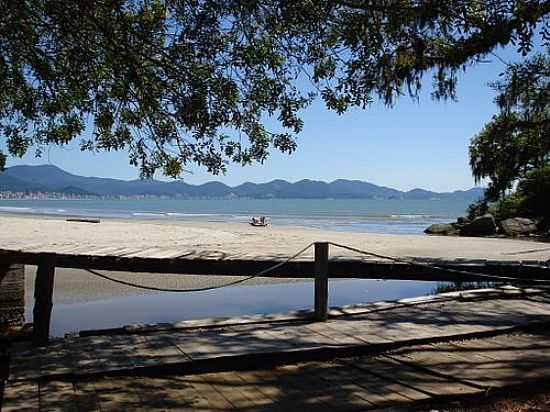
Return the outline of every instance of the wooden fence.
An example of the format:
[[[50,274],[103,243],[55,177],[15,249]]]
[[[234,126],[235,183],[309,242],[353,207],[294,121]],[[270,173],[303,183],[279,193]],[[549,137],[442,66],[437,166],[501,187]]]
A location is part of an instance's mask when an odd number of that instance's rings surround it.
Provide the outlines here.
[[[304,260],[290,261],[280,265],[284,260],[275,258],[263,259],[202,259],[137,257],[36,253],[6,250],[0,250],[0,263],[34,265],[38,266],[35,287],[33,342],[37,345],[48,344],[52,307],[55,271],[55,267],[116,271],[162,273],[189,275],[246,276],[264,271],[274,266],[278,267],[262,277],[301,278],[314,278],[314,321],[326,321],[328,311],[328,279],[347,278],[452,282],[477,282],[491,280],[498,280],[498,276],[508,277],[527,282],[535,280],[550,281],[550,268],[543,262],[536,261],[522,262],[475,260],[456,260],[450,261],[424,260],[420,263],[374,259],[339,258],[329,259],[329,242],[316,242],[314,260]]]

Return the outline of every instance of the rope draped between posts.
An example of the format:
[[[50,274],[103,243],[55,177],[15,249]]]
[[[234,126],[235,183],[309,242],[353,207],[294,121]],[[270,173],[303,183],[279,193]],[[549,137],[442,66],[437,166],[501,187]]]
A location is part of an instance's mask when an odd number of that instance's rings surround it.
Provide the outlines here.
[[[408,264],[410,265],[458,274],[481,277],[496,281],[499,280],[504,281],[530,283],[528,282],[543,284],[550,284],[550,280],[542,279],[527,279],[516,277],[494,275],[490,275],[482,273],[450,268],[443,267],[428,263],[414,261],[414,260],[399,258],[383,255],[376,253],[333,242],[328,242],[328,244],[333,246],[365,255],[388,260],[399,263]]]
[[[257,273],[238,280],[237,280],[220,285],[198,288],[185,289],[165,288],[143,285],[114,278],[98,272],[92,269],[83,269],[86,271],[96,276],[109,281],[131,287],[140,289],[164,292],[185,293],[209,291],[223,288],[237,285],[252,279],[263,276],[284,265],[301,255],[315,244],[312,242],[290,257]]]
[[[247,276],[243,278],[220,285],[197,288],[178,289],[174,288],[164,288],[144,285],[115,278],[101,273],[92,269],[83,269],[88,272],[103,279],[126,286],[140,289],[164,292],[187,293],[209,291],[237,285],[258,277],[265,275],[286,264],[301,255],[313,246],[316,242],[312,242],[294,254],[283,261],[273,265],[253,275]],[[401,258],[384,255],[333,242],[325,242],[335,247],[351,251],[360,254],[409,265],[463,275],[481,277],[489,280],[500,281],[545,284],[550,284],[550,280],[540,279],[526,279],[518,277],[491,275],[465,270],[443,267],[429,263],[415,261],[410,259]]]

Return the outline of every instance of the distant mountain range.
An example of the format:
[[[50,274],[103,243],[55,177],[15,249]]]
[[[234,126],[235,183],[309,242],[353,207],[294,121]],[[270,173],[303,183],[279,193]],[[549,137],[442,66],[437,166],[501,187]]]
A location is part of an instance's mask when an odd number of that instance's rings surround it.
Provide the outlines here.
[[[362,181],[339,179],[329,183],[320,181],[304,180],[293,183],[283,180],[275,180],[261,184],[247,182],[233,187],[214,181],[198,185],[192,185],[181,181],[133,180],[129,181],[116,179],[78,176],[51,165],[42,165],[38,166],[13,166],[0,173],[0,192],[52,192],[80,196],[121,197],[154,196],[194,198],[229,198],[233,197],[266,199],[273,198],[296,198],[317,199],[328,198],[351,199],[452,199],[474,201],[483,195],[483,188],[473,188],[469,190],[439,193],[421,189],[402,191]]]

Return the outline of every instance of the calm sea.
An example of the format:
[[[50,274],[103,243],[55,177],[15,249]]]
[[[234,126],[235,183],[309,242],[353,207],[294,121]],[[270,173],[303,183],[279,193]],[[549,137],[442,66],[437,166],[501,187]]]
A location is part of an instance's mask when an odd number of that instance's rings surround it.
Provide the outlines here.
[[[273,225],[298,225],[329,230],[377,233],[410,234],[420,234],[429,224],[453,221],[464,213],[469,201],[443,200],[403,200],[293,199],[258,200],[252,199],[208,200],[158,199],[143,199],[139,200],[0,200],[0,212],[69,216],[106,217],[144,220],[149,219],[244,223],[252,216],[263,215],[268,217]]]

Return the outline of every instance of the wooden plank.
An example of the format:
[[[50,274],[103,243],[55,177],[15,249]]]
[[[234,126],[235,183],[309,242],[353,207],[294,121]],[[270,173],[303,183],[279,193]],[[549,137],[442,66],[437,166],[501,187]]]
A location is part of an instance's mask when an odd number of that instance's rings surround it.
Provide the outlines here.
[[[127,247],[111,246],[107,246],[109,247],[102,247],[98,249],[89,251],[91,255],[102,256],[118,256],[118,253],[127,250]]]
[[[376,357],[366,357],[356,358],[345,363],[361,368],[361,370],[383,378],[387,380],[392,380],[401,384],[407,386],[431,396],[458,395],[472,394],[482,392],[479,388],[471,386],[432,374],[423,371],[407,364],[403,364],[382,356]]]
[[[543,320],[547,319],[550,314],[550,302],[540,302],[532,301],[524,299],[515,299],[511,301],[511,302],[517,310],[527,314],[535,314]]]
[[[303,391],[294,386],[286,387],[279,379],[280,368],[275,368],[271,369],[253,370],[246,372],[246,376],[258,383],[258,390],[273,400],[275,410],[287,411],[296,409],[296,404],[294,400],[304,396]]]
[[[186,253],[184,249],[178,248],[157,248],[157,252],[146,257],[165,259],[177,259],[181,257],[186,255]]]
[[[52,381],[48,382],[40,382],[40,410],[44,411],[77,412],[79,411],[76,400],[73,384],[69,382],[57,381]]]
[[[243,409],[247,410],[251,408],[252,404],[250,400],[239,388],[240,380],[235,381],[224,377],[226,373],[215,373],[211,374],[205,374],[200,376],[206,383],[212,387],[214,391],[218,393],[232,405],[232,409]]]
[[[12,381],[36,379],[40,377],[40,361],[41,355],[39,351],[28,342],[19,342],[11,344],[8,350],[10,360],[9,365],[9,375],[8,380]]]
[[[232,355],[234,356],[246,353],[252,348],[246,345],[243,339],[239,340],[234,336],[226,333],[222,334],[216,331],[207,331],[202,333],[180,333],[172,335],[170,339],[180,350],[193,360],[200,360]]]
[[[175,363],[189,362],[191,359],[172,342],[170,335],[164,334],[156,334],[145,336],[136,336],[135,343],[131,346],[133,362],[135,367],[143,367]]]
[[[51,257],[45,257],[40,262],[37,270],[34,295],[35,299],[35,303],[33,311],[33,343],[37,346],[47,345],[49,338],[50,325],[51,317],[51,313],[53,305],[53,297],[55,266],[55,258]]]
[[[144,411],[148,410],[144,406],[136,390],[133,379],[129,378],[121,378],[109,377],[104,379],[93,381],[93,383],[101,411]]]
[[[406,382],[403,383],[395,379],[390,375],[385,377],[386,373],[380,374],[374,374],[362,367],[355,366],[356,359],[351,360],[347,359],[341,359],[336,362],[348,367],[344,374],[340,373],[334,374],[334,379],[347,379],[346,376],[358,385],[366,390],[369,395],[373,394],[376,396],[369,396],[370,401],[382,407],[396,403],[401,404],[408,401],[423,401],[432,397],[429,393]]]
[[[290,410],[296,410],[296,399],[302,399],[305,392],[297,390],[293,387],[287,387],[283,386],[276,376],[275,369],[268,369],[261,371],[254,371],[239,372],[237,375],[245,382],[251,384],[251,390],[261,393],[264,397],[270,401],[269,407],[264,406],[264,410],[286,412]]]
[[[382,313],[366,317],[376,324],[380,330],[384,330],[384,336],[390,336],[400,334],[400,329],[413,319],[409,335],[417,337],[423,337],[420,335],[442,336],[450,336],[458,334],[499,330],[542,320],[539,315],[526,313],[518,308],[513,301],[506,300],[476,301],[474,310],[471,302],[462,302],[458,301],[415,308]],[[419,326],[432,328],[424,333],[416,328]]]
[[[332,333],[338,334],[342,334],[361,341],[366,344],[381,344],[394,342],[390,339],[376,335],[376,326],[369,322],[354,321],[352,322],[342,321],[337,321],[324,323],[326,329]]]
[[[74,373],[83,375],[91,373],[107,373],[111,371],[125,369],[133,369],[135,366],[134,352],[133,348],[139,343],[139,339],[135,336],[123,336],[107,336],[79,338],[71,342],[70,346],[70,350],[74,357],[72,361],[73,369]]]
[[[14,250],[15,250],[20,253],[27,253],[25,252],[33,253],[40,252],[41,248],[42,248],[49,245],[50,244],[44,244],[44,241],[39,243],[25,244],[16,246]]]
[[[315,363],[310,369],[306,369],[301,365],[289,365],[280,367],[266,371],[274,376],[276,385],[281,389],[281,394],[283,395],[279,401],[293,405],[294,410],[337,411],[344,411],[363,410],[366,408],[371,408],[372,404],[363,398],[342,390],[338,385],[328,386],[326,382],[320,376],[326,372],[325,365]]]
[[[319,390],[319,382],[316,383],[310,374],[302,374],[299,366],[291,365],[265,370],[258,370],[248,372],[256,381],[269,388],[274,402],[274,409],[299,410],[311,410],[326,411],[333,410],[325,398],[323,398],[324,393]]]
[[[39,386],[37,381],[26,381],[22,382],[5,382],[4,393],[1,408],[2,412],[19,412],[23,411],[32,412],[37,412],[40,410],[39,397]]]
[[[204,319],[155,324],[149,325],[139,324],[124,326],[123,329],[125,333],[137,333],[176,332],[186,330],[228,327],[246,325],[257,325],[272,323],[286,323],[302,321],[311,319],[312,312],[298,311],[288,313],[260,315],[247,315],[236,317],[214,318],[208,318]],[[95,334],[101,334],[102,331],[80,331],[80,336],[85,336]],[[119,331],[119,328],[115,329],[108,329],[102,330],[107,334],[113,332]]]
[[[127,252],[120,254],[117,255],[119,256],[132,257],[153,257],[154,253],[150,253],[157,250],[163,250],[163,248],[160,248],[156,246],[152,246],[152,247],[141,248],[136,250],[132,252]]]
[[[524,266],[519,276],[517,262],[509,262],[497,265],[492,265],[483,263],[471,264],[444,262],[438,262],[439,268],[412,265],[408,264],[350,259],[329,261],[328,270],[331,278],[349,278],[442,281],[487,281],[486,277],[448,272],[444,269],[462,270],[506,276],[518,276],[524,279],[543,279],[550,280],[550,268],[545,266]],[[56,266],[61,267],[136,272],[172,273],[181,274],[242,276],[257,273],[283,261],[279,259],[218,259],[214,258],[188,259],[159,258],[75,255],[61,253],[56,255]],[[312,278],[314,273],[314,261],[290,261],[265,276],[268,277]],[[44,256],[37,253],[12,251],[1,248],[0,257],[15,263],[37,265]]]
[[[75,395],[75,403],[77,407],[78,411],[95,412],[101,412],[100,408],[99,399],[95,391],[95,387],[92,382],[86,381],[77,381],[73,383]]]
[[[200,406],[203,408],[199,410],[223,411],[235,409],[233,404],[226,398],[211,384],[210,379],[211,374],[204,374],[200,375],[191,375],[182,377],[180,378],[190,385],[201,395],[201,399],[197,403],[197,410]]]
[[[277,400],[267,396],[262,392],[258,390],[258,386],[253,383],[262,384],[256,381],[253,377],[246,373],[236,372],[226,372],[224,373],[217,374],[220,379],[222,385],[232,392],[236,391],[246,399],[249,407],[250,405],[259,410],[273,410],[272,406]],[[232,402],[235,406],[239,406],[233,402]]]
[[[332,321],[331,323],[336,327],[332,328],[327,328],[327,323],[323,324],[314,324],[304,325],[304,329],[311,331],[312,333],[316,333],[324,336],[332,340],[335,345],[347,346],[348,345],[364,345],[366,342],[352,335],[347,334],[337,328],[337,322]]]
[[[322,331],[321,324],[317,323],[318,324],[303,325],[287,328],[289,334],[298,344],[306,347],[327,348],[341,348],[347,346],[357,346],[363,344],[360,340],[351,338],[342,334],[336,333],[332,333],[328,330],[324,334]],[[347,340],[347,344],[343,342]]]
[[[117,252],[116,256],[120,258],[121,257],[131,258],[137,255],[141,254],[141,252],[143,252],[149,248],[145,248],[141,247],[139,248],[127,248]]]
[[[337,363],[330,363],[311,362],[299,366],[302,375],[306,375],[315,376],[318,380],[317,386],[321,388],[326,388],[326,393],[332,401],[340,402],[351,410],[360,410],[371,409],[378,405],[372,401],[377,397],[353,381],[352,377],[356,378],[359,374],[347,367]]]
[[[473,351],[496,361],[515,361],[519,363],[521,361],[537,363],[537,361],[544,362],[542,361],[550,362],[550,346],[547,341],[538,342],[534,341],[533,342],[510,338],[506,339],[502,336],[488,339],[476,339],[458,342],[453,342],[453,345],[461,349],[465,352],[469,351]]]
[[[419,368],[425,368],[438,374],[447,376],[451,380],[459,380],[463,382],[477,387],[481,389],[495,386],[495,380],[494,375],[486,371],[480,372],[479,366],[487,363],[488,359],[477,355],[476,353],[462,354],[459,349],[449,344],[433,344],[431,345],[426,345],[403,348],[385,355],[387,358],[411,364]]]
[[[24,323],[25,303],[25,270],[24,265],[16,264],[11,264],[8,262],[0,262],[0,324],[19,326]],[[2,374],[0,371],[0,379]]]
[[[140,400],[140,408],[147,411],[170,411],[174,410],[181,411],[186,411],[203,410],[206,405],[204,398],[197,392],[193,386],[180,377],[174,376],[166,377],[138,377],[131,379],[130,384]]]
[[[74,371],[73,362],[73,353],[69,351],[64,340],[51,343],[47,346],[36,349],[39,355],[40,371],[40,377],[47,377],[55,375],[63,375],[72,373]]]
[[[376,327],[370,326],[373,336],[371,342],[378,337],[383,340],[394,342],[402,342],[417,339],[436,337],[441,338],[461,333],[467,333],[476,331],[477,325],[456,325],[444,322],[444,317],[447,312],[442,316],[440,312],[435,313],[430,316],[417,315],[413,312],[408,315],[392,312],[383,314],[380,319],[369,321]],[[369,320],[355,322],[355,327],[360,330],[363,327],[368,328]]]
[[[325,371],[318,376],[327,381],[329,386],[334,387],[342,388],[347,391],[351,391],[357,395],[365,399],[378,408],[386,407],[390,405],[394,406],[405,403],[418,400],[427,399],[427,395],[395,382],[386,380],[361,371],[357,368],[336,362],[327,366]],[[304,367],[309,370],[309,363]]]
[[[70,244],[59,246],[44,248],[40,251],[44,252],[48,252],[54,254],[78,255],[83,254],[88,254],[92,251],[94,246],[89,244],[79,244],[81,243],[76,244],[72,243],[74,244]]]
[[[289,335],[285,333],[286,329],[285,327],[278,327],[274,325],[262,325],[249,329],[245,329],[242,327],[232,327],[228,329],[239,334],[244,341],[256,342],[255,347],[255,352],[277,352],[288,351],[296,348],[296,343],[289,339]]]
[[[547,379],[550,375],[550,348],[546,347],[545,352],[538,349],[530,354],[529,347],[523,346],[516,350],[510,352],[509,348],[514,346],[515,339],[507,336],[497,338],[485,339],[475,344],[476,349],[471,350],[468,344],[452,343],[409,348],[400,350],[386,356],[413,364],[418,367],[429,369],[449,377],[449,379],[460,380],[482,388],[489,388],[524,383],[529,380]],[[486,347],[493,349],[496,345],[495,341],[509,343],[499,346],[504,352],[497,352],[500,356],[489,357],[482,349]],[[534,348],[540,348],[539,344],[530,346]]]
[[[300,324],[298,325],[265,325],[261,328],[257,328],[245,330],[244,328],[230,328],[238,333],[238,338],[248,347],[252,348],[249,352],[258,353],[265,353],[300,350],[313,349],[324,347],[336,347],[341,345],[329,337],[305,329],[305,325]],[[225,332],[223,336],[228,336]]]

